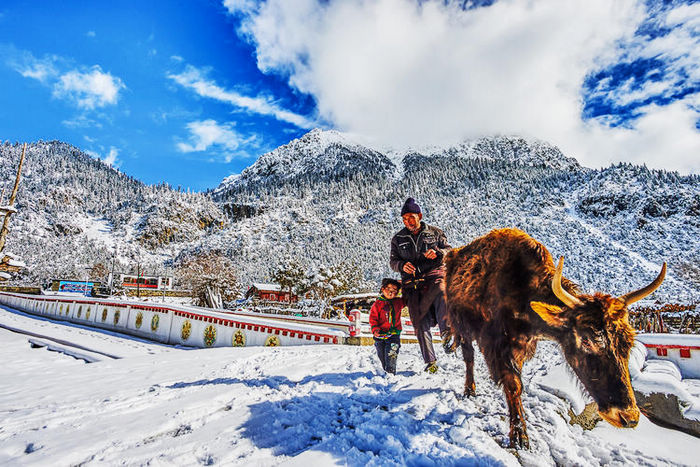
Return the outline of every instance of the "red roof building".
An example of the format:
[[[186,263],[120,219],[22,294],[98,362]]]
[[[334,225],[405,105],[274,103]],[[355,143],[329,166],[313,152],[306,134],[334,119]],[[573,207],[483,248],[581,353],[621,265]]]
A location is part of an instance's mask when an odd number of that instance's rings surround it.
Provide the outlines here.
[[[298,296],[287,291],[283,291],[279,285],[275,284],[253,283],[244,296],[247,298],[253,297],[259,300],[290,303],[294,303],[298,301]]]

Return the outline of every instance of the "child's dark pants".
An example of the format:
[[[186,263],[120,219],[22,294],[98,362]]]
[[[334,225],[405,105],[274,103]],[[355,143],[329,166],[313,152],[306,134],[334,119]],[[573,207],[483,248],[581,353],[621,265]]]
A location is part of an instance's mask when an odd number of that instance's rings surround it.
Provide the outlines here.
[[[397,359],[400,347],[400,335],[391,335],[390,337],[383,339],[374,338],[375,347],[383,369],[388,373],[396,374],[396,367]]]

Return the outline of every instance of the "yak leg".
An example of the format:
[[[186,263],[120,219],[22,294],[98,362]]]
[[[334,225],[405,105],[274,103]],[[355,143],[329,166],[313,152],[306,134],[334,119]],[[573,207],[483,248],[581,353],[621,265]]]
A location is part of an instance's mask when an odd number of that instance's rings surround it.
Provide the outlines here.
[[[520,376],[525,353],[502,348],[497,350],[493,348],[483,349],[492,377],[502,386],[509,410],[510,428],[509,436],[511,448],[529,448],[529,439],[527,435],[524,412],[521,399],[522,389],[522,384]]]
[[[464,396],[475,396],[476,394],[475,390],[474,371],[474,351],[471,338],[472,337],[469,336],[462,338],[461,346],[463,357],[465,364],[465,379]]]
[[[511,447],[517,447],[529,449],[529,439],[527,435],[525,419],[521,398],[522,390],[522,385],[520,375],[512,373],[504,376],[502,382],[507,403],[508,403],[510,419],[510,430],[509,435]]]

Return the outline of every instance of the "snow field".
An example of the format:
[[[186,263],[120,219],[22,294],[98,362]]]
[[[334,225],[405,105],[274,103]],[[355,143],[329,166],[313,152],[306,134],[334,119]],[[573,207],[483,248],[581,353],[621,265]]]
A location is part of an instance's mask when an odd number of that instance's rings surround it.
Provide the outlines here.
[[[568,401],[582,401],[570,380],[556,345],[542,342],[534,359],[524,367],[524,403],[532,449],[526,452],[508,449],[508,415],[502,391],[492,383],[479,352],[476,359],[477,398],[462,399],[464,368],[461,359],[439,353],[440,371],[434,375],[425,374],[417,345],[402,345],[397,375],[384,375],[372,347],[326,346],[265,348],[259,347],[189,350],[38,319],[0,309],[0,323],[11,322],[18,327],[41,327],[43,332],[69,340],[78,336],[83,344],[124,357],[89,364],[42,348],[31,349],[26,336],[0,329],[6,362],[0,370],[0,464],[25,465],[123,464],[182,465],[281,465],[456,465],[695,465],[698,439],[650,424],[644,417],[636,430],[617,430],[602,421],[592,432],[567,424]],[[556,396],[549,387],[558,387]]]

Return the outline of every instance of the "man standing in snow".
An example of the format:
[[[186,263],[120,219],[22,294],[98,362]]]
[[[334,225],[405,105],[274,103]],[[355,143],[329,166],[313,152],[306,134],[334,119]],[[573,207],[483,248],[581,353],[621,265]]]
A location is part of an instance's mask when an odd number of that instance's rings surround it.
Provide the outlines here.
[[[442,261],[445,254],[451,249],[443,231],[422,221],[422,213],[420,207],[413,198],[408,198],[402,207],[401,216],[405,227],[393,236],[391,243],[390,265],[393,270],[401,273],[403,297],[408,306],[410,316],[426,366],[424,370],[434,374],[437,370],[436,357],[432,342],[431,327],[437,325],[443,337],[443,345],[446,351],[450,350],[448,339],[449,331],[446,319],[446,308],[442,287],[445,271]]]

